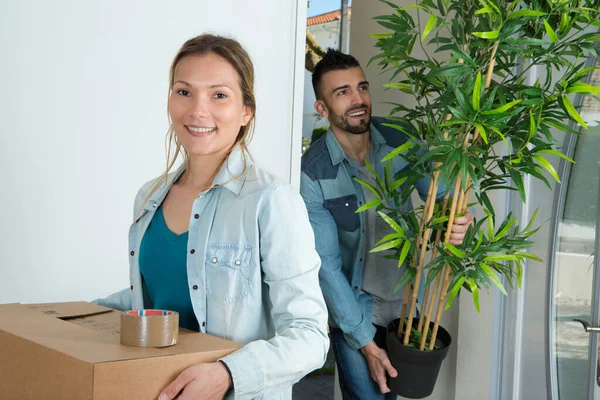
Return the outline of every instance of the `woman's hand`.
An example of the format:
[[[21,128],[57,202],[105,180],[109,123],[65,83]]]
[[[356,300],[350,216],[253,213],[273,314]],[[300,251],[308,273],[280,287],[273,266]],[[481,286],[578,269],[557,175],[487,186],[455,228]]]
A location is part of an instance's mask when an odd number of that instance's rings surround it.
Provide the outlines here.
[[[232,385],[231,377],[223,363],[219,362],[195,365],[185,370],[169,385],[165,388],[159,397],[159,400],[172,400],[176,398],[179,400],[202,400],[223,399],[227,391]]]

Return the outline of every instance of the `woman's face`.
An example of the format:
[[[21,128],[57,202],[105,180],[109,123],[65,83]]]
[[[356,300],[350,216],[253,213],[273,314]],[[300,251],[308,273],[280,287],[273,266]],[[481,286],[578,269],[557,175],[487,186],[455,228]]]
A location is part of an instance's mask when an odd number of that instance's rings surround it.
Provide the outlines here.
[[[177,64],[174,71],[174,82],[168,104],[168,108],[175,132],[179,141],[191,157],[213,155],[225,155],[235,142],[241,127],[249,123],[252,117],[253,111],[244,105],[239,75],[232,65],[219,55],[212,53],[204,55],[192,55],[182,58]]]

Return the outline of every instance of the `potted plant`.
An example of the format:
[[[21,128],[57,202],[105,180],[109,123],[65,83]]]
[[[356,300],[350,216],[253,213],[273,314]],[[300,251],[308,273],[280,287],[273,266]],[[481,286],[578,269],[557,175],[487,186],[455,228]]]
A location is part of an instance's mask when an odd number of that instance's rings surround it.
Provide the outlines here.
[[[375,194],[376,199],[360,208],[357,213],[374,206],[393,231],[370,250],[398,260],[398,266],[406,265],[406,272],[396,288],[406,287],[403,306],[398,319],[388,326],[388,354],[400,374],[389,382],[391,389],[404,397],[426,398],[433,390],[439,369],[451,342],[450,335],[440,325],[441,315],[461,292],[468,291],[479,312],[479,291],[495,286],[506,295],[500,275],[512,286],[520,286],[524,260],[541,260],[526,251],[532,244],[531,237],[536,231],[535,216],[524,225],[510,214],[499,222],[488,194],[495,190],[516,190],[526,202],[523,176],[529,175],[543,181],[552,189],[548,176],[559,182],[559,177],[546,157],[561,157],[572,162],[557,147],[552,130],[580,133],[568,121],[588,129],[570,98],[575,93],[598,96],[600,89],[584,82],[593,68],[584,68],[586,58],[597,53],[600,0],[515,1],[499,0],[417,0],[414,5],[403,7],[386,0],[379,0],[389,5],[392,13],[375,18],[388,32],[372,35],[380,52],[370,60],[392,74],[392,81],[384,86],[413,95],[417,105],[413,109],[396,103],[388,125],[413,138],[383,159],[389,163],[396,157],[404,157],[413,167],[392,177],[388,166],[385,176],[378,176],[369,165],[377,183],[359,182]],[[468,230],[461,246],[453,246],[447,242],[455,218],[465,212],[471,191],[485,214]],[[415,189],[415,182],[424,177],[430,177],[429,195],[423,206],[407,212],[401,207]],[[526,77],[531,68],[543,69],[547,74],[530,83]],[[420,316],[416,319],[416,305],[421,287],[425,287]],[[415,44],[423,48],[426,57],[419,58],[411,55]],[[440,184],[447,188],[443,201],[435,201]]]

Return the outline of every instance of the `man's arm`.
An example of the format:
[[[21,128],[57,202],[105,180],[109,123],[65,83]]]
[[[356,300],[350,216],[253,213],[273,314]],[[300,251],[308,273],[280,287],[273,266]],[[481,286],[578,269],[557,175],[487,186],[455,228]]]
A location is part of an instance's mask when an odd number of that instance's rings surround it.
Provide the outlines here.
[[[321,268],[319,274],[319,280],[329,312],[337,326],[341,329],[348,344],[356,350],[368,344],[374,337],[375,329],[371,321],[366,318],[362,313],[357,300],[349,282],[342,271],[342,265],[336,224],[330,212],[325,208],[323,194],[317,182],[310,179],[306,173],[301,174],[301,193],[307,208],[309,217],[315,236],[316,249],[321,259]]]

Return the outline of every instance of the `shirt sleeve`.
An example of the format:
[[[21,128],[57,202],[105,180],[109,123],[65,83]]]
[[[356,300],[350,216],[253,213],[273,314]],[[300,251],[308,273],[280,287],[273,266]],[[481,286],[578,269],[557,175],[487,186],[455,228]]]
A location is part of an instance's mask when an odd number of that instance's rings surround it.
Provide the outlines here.
[[[301,178],[301,192],[307,207],[309,219],[315,235],[316,249],[321,259],[320,282],[327,305],[334,322],[343,331],[346,342],[354,349],[359,349],[374,339],[375,329],[370,318],[366,318],[362,312],[352,288],[342,270],[342,263],[336,223],[329,210],[325,208],[322,191],[317,182],[312,180],[303,172]]]

